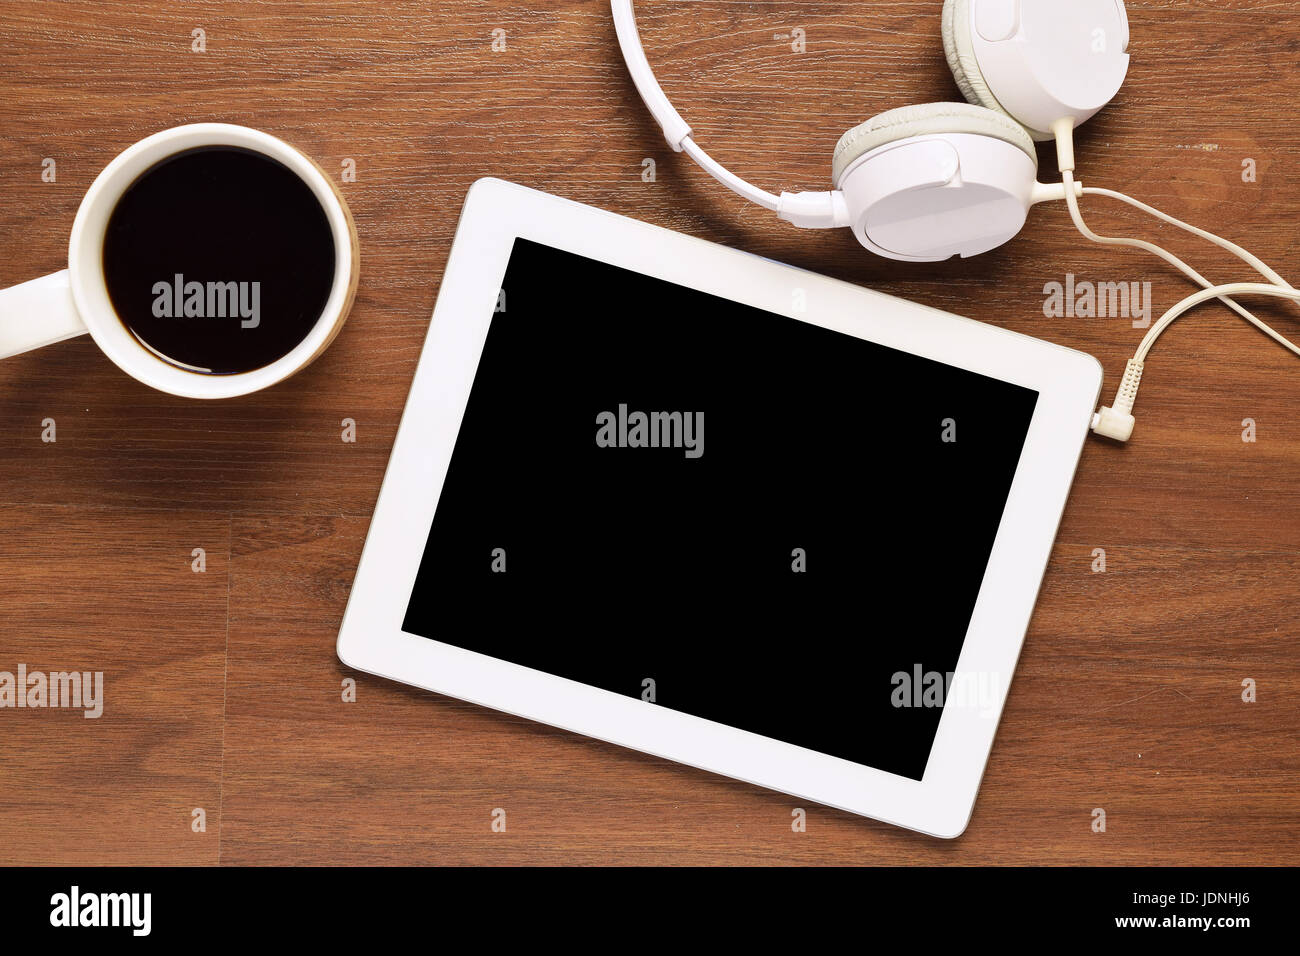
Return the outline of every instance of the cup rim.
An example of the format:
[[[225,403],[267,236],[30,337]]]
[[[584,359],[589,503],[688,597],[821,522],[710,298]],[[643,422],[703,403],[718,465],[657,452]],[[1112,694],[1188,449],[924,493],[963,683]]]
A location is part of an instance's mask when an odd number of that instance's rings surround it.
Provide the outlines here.
[[[226,123],[199,123],[170,128],[146,137],[119,153],[98,175],[84,197],[75,218],[69,242],[69,279],[76,307],[92,338],[114,363],[137,380],[165,392],[190,398],[224,398],[248,394],[278,383],[310,363],[331,342],[347,312],[354,288],[355,254],[351,220],[341,197],[320,169],[302,152],[275,136],[256,129]],[[148,168],[177,153],[204,146],[242,147],[269,156],[291,169],[309,186],[327,216],[335,246],[334,279],[324,307],[313,328],[290,352],[262,368],[232,374],[210,374],[183,369],[154,354],[136,339],[116,315],[104,278],[102,252],[108,221],[122,195]]]

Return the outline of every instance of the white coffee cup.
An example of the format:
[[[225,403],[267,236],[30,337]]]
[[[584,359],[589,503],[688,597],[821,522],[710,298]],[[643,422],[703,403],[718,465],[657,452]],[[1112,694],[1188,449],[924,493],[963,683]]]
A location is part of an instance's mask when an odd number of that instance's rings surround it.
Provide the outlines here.
[[[89,332],[104,353],[127,374],[159,390],[181,396],[204,399],[226,398],[251,393],[275,384],[305,367],[324,351],[344,324],[354,299],[359,273],[359,254],[355,228],[345,202],[324,173],[302,153],[276,137],[254,129],[229,124],[205,123],[170,128],[137,142],[112,160],[93,182],[79,208],[70,235],[68,269],[0,291],[0,359]],[[109,219],[120,198],[139,176],[163,159],[186,150],[215,146],[241,147],[273,158],[297,174],[310,188],[326,215],[333,237],[336,258],[333,282],[323,311],[307,335],[289,353],[263,367],[251,371],[218,375],[194,371],[174,365],[142,345],[120,320],[110,300],[103,269],[103,248]]]

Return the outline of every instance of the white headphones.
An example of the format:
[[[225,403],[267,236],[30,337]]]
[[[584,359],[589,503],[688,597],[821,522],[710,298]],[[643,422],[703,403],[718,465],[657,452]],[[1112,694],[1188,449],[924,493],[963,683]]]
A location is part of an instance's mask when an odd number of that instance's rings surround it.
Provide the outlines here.
[[[1052,140],[1066,122],[1070,129],[1094,115],[1115,96],[1127,74],[1129,29],[1123,0],[946,0],[943,12],[943,38],[947,61],[968,103],[936,103],[902,107],[881,114],[843,134],[834,151],[831,176],[835,191],[771,194],[730,173],[696,145],[689,127],[669,102],[649,66],[638,34],[631,0],[611,0],[618,41],[635,85],[673,150],[685,152],[724,185],[800,227],[814,228],[850,227],[865,248],[893,260],[926,261],[972,256],[1000,246],[1019,233],[1034,203],[1065,198],[1065,184],[1039,184],[1035,140]]]
[[[814,228],[850,227],[863,246],[892,260],[933,261],[977,255],[1005,243],[1019,233],[1034,203],[1063,199],[1078,231],[1092,242],[1136,248],[1157,255],[1203,288],[1169,309],[1149,330],[1124,371],[1113,406],[1103,406],[1093,418],[1093,432],[1122,442],[1130,439],[1135,423],[1132,413],[1147,357],[1157,338],[1178,318],[1199,304],[1217,299],[1298,357],[1300,348],[1229,297],[1260,294],[1300,302],[1300,291],[1244,248],[1114,190],[1084,186],[1076,180],[1072,129],[1102,109],[1120,89],[1128,69],[1129,26],[1123,0],[945,0],[942,29],[947,62],[968,103],[942,103],[903,107],[882,114],[843,134],[831,160],[834,191],[772,194],[730,173],[696,145],[690,128],[671,105],[649,67],[636,28],[631,0],[611,0],[618,41],[637,89],[673,149],[685,152],[724,185],[800,227]],[[1118,200],[1227,250],[1268,281],[1214,284],[1174,254],[1146,240],[1098,235],[1085,224],[1079,201],[1084,195]],[[1035,142],[1055,139],[1061,183],[1039,183]]]

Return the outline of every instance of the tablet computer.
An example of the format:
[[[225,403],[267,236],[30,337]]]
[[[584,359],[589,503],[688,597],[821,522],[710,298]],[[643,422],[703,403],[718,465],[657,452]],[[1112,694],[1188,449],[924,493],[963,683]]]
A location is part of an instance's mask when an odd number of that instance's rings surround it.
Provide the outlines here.
[[[338,655],[351,667],[941,837],[958,836],[969,817],[1100,387],[1101,366],[1084,354],[524,188],[486,178],[469,192],[338,638]]]

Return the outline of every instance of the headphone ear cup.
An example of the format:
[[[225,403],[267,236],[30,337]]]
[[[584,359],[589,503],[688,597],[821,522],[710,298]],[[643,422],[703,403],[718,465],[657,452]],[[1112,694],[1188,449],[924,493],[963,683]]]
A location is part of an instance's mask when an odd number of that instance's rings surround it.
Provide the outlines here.
[[[1038,167],[1035,145],[1023,127],[1002,113],[964,103],[938,103],[904,107],[884,113],[846,132],[837,145],[832,164],[835,188],[842,193],[853,233],[864,246],[881,256],[906,261],[939,261],[956,256],[973,256],[1001,245],[1020,232],[1032,203]]]
[[[1025,127],[1036,141],[1050,141],[1055,123],[1068,118],[1077,127],[1103,108],[1121,89],[1129,64],[1129,27],[1123,0],[945,0],[942,19],[942,36],[946,59],[957,85],[968,102],[1001,112]]]

